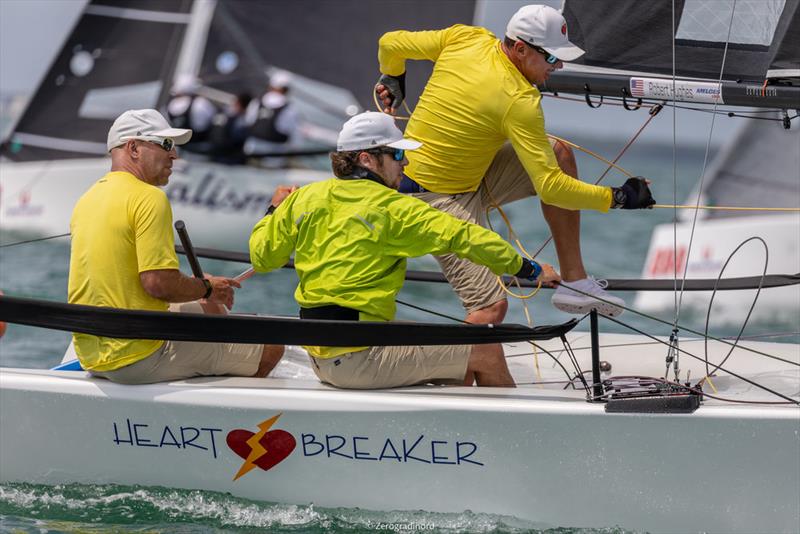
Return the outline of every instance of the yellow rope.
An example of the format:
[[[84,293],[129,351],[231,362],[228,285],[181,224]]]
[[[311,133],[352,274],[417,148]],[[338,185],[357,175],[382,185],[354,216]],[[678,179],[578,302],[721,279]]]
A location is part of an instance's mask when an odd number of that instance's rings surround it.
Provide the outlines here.
[[[581,146],[569,141],[551,134],[547,134],[548,138],[561,142],[567,145],[577,149],[585,153],[590,155],[616,169],[625,175],[629,177],[635,176],[620,166],[593,152]]]
[[[652,206],[652,208],[673,209],[696,209],[711,210],[734,211],[761,211],[784,212],[800,212],[800,208],[774,207],[746,207],[724,206],[714,206],[702,205],[698,206],[692,205],[670,205],[656,204]]]

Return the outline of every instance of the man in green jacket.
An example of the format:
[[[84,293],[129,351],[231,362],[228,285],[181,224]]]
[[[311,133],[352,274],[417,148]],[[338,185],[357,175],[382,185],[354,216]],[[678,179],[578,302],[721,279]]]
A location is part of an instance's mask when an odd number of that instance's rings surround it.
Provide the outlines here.
[[[336,153],[331,154],[335,178],[303,187],[292,193],[256,225],[249,240],[252,265],[258,273],[282,267],[293,252],[300,281],[295,293],[303,318],[391,321],[396,312],[395,296],[403,285],[407,258],[431,254],[453,253],[489,268],[496,275],[508,273],[549,284],[561,279],[551,266],[526,260],[494,232],[445,214],[421,201],[396,192],[407,160],[403,151],[419,149],[421,143],[404,138],[390,115],[367,111],[347,121],[339,135]],[[487,386],[514,386],[503,355],[479,345],[471,346],[307,347],[319,379],[337,387],[363,389],[395,387],[431,382],[454,382]]]

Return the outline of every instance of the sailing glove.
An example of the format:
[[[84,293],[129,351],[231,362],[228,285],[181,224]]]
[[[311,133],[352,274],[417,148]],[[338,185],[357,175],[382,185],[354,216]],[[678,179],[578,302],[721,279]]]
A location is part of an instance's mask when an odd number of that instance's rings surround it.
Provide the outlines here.
[[[536,262],[529,259],[523,257],[522,266],[519,271],[514,276],[518,278],[523,278],[531,281],[535,281],[542,273],[542,267]]]
[[[383,85],[389,93],[392,100],[391,103],[391,108],[394,110],[398,109],[404,100],[405,96],[405,82],[406,72],[398,76],[391,76],[383,74],[378,81],[378,85]]]
[[[612,198],[613,196],[612,208],[627,209],[650,209],[656,202],[653,197],[645,179],[641,177],[631,177],[621,187],[617,188],[612,187]]]

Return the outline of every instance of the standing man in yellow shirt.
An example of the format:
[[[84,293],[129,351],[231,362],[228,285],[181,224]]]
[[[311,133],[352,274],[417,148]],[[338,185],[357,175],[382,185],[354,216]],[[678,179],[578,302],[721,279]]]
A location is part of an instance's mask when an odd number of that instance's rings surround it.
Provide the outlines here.
[[[378,55],[382,76],[375,90],[388,113],[394,113],[404,99],[405,60],[430,60],[436,65],[407,126],[405,134],[424,143],[421,149],[409,154],[409,162],[400,191],[410,193],[433,206],[465,220],[485,225],[486,208],[496,203],[500,205],[538,194],[541,200],[542,210],[554,238],[561,274],[565,283],[602,301],[559,286],[551,301],[557,308],[572,313],[585,313],[592,309],[611,316],[620,314],[625,301],[606,293],[598,283],[585,272],[580,251],[580,209],[592,209],[603,212],[611,208],[642,209],[655,203],[643,178],[630,179],[620,188],[602,187],[579,182],[574,156],[567,146],[550,143],[546,134],[538,87],[552,72],[585,53],[568,40],[566,23],[559,11],[546,6],[531,5],[521,8],[509,21],[505,38],[502,42],[486,29],[460,25],[437,31],[394,31],[381,36]],[[467,310],[469,323],[498,323],[504,319],[508,305],[504,294],[489,270],[450,254],[436,258]]]
[[[368,111],[349,119],[338,136],[337,151],[331,155],[335,178],[300,187],[256,224],[249,241],[252,265],[258,273],[283,267],[293,252],[299,281],[295,294],[302,318],[377,321],[393,321],[396,308],[395,298],[404,281],[407,258],[431,254],[452,253],[485,266],[496,275],[510,273],[548,285],[561,279],[551,266],[524,259],[496,233],[431,208],[422,201],[397,193],[408,153],[421,147],[419,142],[405,138],[388,114]],[[514,386],[514,382],[502,353],[491,349],[492,345],[411,346],[335,347],[307,347],[317,376],[323,381],[337,387],[360,389],[396,387],[436,381],[443,381],[486,386]]]
[[[214,313],[233,305],[233,287],[239,287],[237,280],[214,276],[199,279],[181,274],[174,246],[171,208],[166,194],[160,188],[168,183],[174,160],[178,158],[175,146],[189,142],[192,130],[172,128],[158,111],[151,109],[127,111],[118,117],[109,130],[107,148],[111,155],[111,171],[94,184],[78,201],[73,212],[70,226],[72,238],[68,293],[69,303],[136,310],[202,312]],[[120,383],[133,384],[158,382],[210,375],[266,376],[283,355],[283,346],[120,339],[73,333],[73,343],[82,367],[92,374]]]

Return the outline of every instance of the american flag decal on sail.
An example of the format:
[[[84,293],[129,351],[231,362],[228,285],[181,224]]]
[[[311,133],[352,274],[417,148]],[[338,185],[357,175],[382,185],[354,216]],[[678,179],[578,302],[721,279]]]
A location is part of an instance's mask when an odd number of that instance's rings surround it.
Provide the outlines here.
[[[644,80],[640,78],[630,78],[630,91],[632,96],[639,97],[644,97]]]

